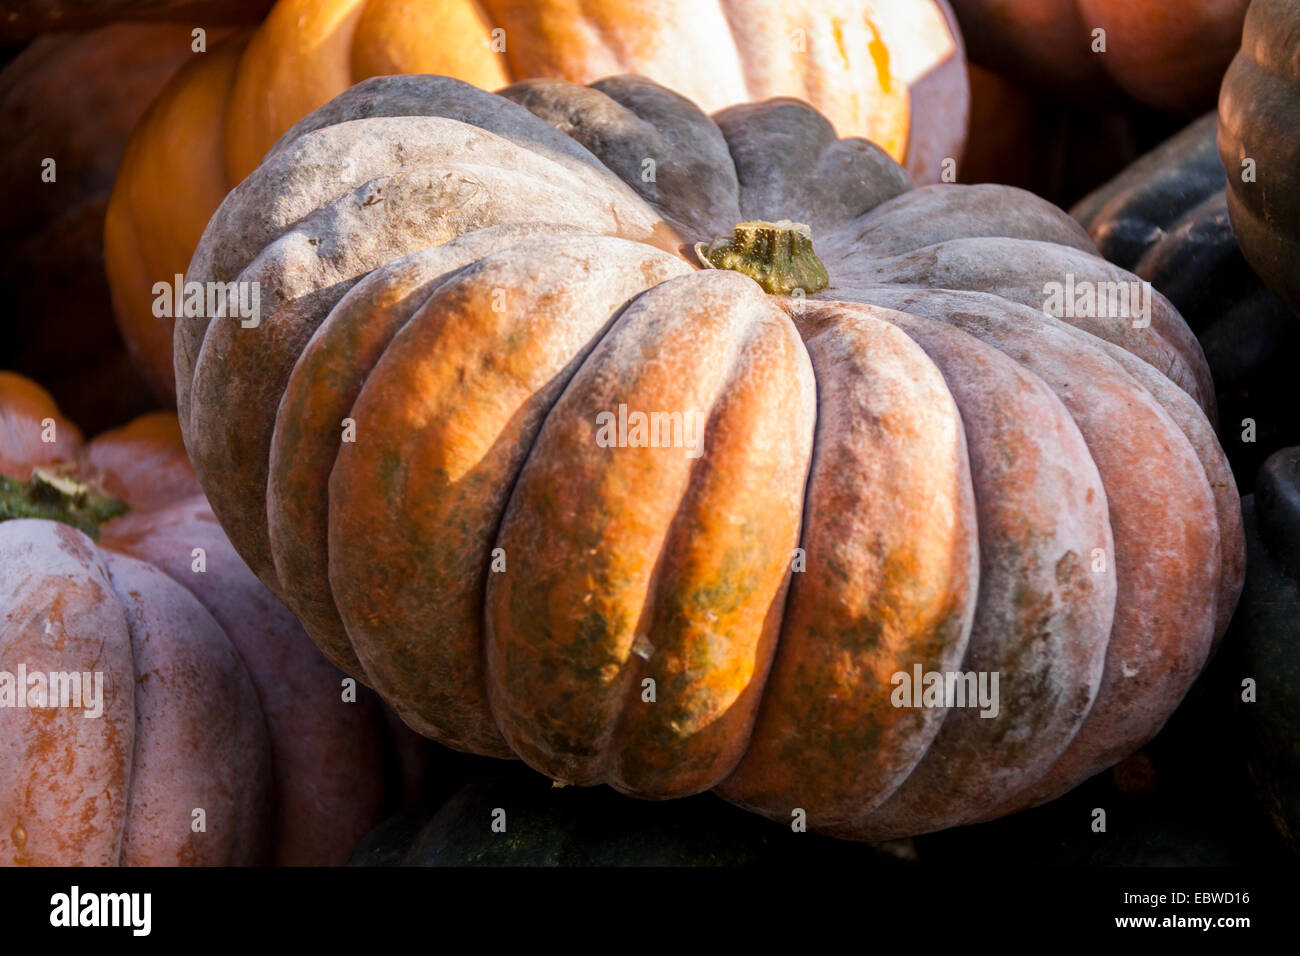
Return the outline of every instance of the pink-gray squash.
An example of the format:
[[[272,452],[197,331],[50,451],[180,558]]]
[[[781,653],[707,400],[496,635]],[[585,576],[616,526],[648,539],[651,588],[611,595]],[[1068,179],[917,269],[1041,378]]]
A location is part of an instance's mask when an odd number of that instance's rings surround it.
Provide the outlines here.
[[[1238,600],[1243,564],[1240,507],[1209,416],[1214,403],[1203,353],[1175,310],[1156,292],[1144,321],[1098,309],[1047,315],[1050,282],[1103,288],[1135,278],[1101,259],[1082,228],[1057,208],[1012,187],[919,187],[878,147],[837,136],[815,109],[793,99],[738,106],[708,116],[675,92],[634,76],[583,85],[535,79],[493,95],[441,76],[398,76],[361,83],[298,123],[216,211],[192,260],[188,281],[260,283],[260,321],[191,317],[176,322],[175,370],[184,440],[218,517],[249,566],[292,608],[328,657],[375,688],[415,730],[459,749],[519,758],[559,781],[663,799],[709,790],[783,822],[802,809],[814,828],[854,839],[884,839],[978,820],[1049,799],[1132,752],[1156,733],[1197,675]],[[898,707],[898,676],[915,670],[999,675],[996,717],[966,706]],[[680,417],[659,442],[609,422],[632,412]]]

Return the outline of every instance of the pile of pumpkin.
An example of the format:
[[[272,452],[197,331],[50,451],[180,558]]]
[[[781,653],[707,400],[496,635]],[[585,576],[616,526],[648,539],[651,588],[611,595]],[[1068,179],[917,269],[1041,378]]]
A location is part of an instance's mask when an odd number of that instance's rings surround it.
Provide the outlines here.
[[[1078,827],[1095,841],[1073,861],[1141,862],[1133,821],[1184,821],[1209,782],[1252,777],[1242,830],[1159,835],[1165,849],[1261,837],[1268,821],[1300,848],[1300,447],[1300,60],[1300,0],[1220,0],[1184,9],[1161,0],[841,0],[567,5],[556,0],[161,0],[144,19],[118,0],[14,2],[0,32],[5,224],[0,245],[0,629],[0,863],[655,863],[943,857],[988,828]],[[36,698],[16,674],[102,676],[101,714]],[[898,691],[914,674],[992,677],[995,698],[979,707]],[[1119,842],[1095,827],[1097,802],[1114,803]],[[628,409],[658,415],[654,441],[630,424]]]

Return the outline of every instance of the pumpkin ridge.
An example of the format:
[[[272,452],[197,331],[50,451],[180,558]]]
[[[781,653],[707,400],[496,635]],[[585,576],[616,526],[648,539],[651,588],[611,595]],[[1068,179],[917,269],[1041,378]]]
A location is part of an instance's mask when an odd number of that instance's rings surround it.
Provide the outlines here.
[[[820,303],[799,313],[797,324],[811,359],[818,390],[818,413],[798,542],[812,563],[806,573],[792,579],[762,703],[742,761],[717,789],[726,799],[774,816],[783,815],[776,792],[794,794],[814,826],[853,819],[889,797],[924,756],[942,720],[941,713],[899,710],[872,693],[889,684],[891,674],[923,657],[927,670],[946,671],[959,664],[969,637],[979,573],[973,496],[961,416],[938,368],[906,333],[871,314],[851,315],[841,303]],[[877,563],[869,558],[898,521],[886,490],[858,492],[856,482],[836,482],[839,469],[828,457],[856,451],[852,461],[877,482],[903,485],[920,503],[911,513],[924,524],[955,511],[949,538],[949,594],[936,593],[937,606],[928,609],[910,585],[894,588],[893,582],[910,579],[930,555],[890,553]],[[882,441],[892,421],[912,425],[944,419],[936,411],[914,412],[916,397],[900,398],[885,383],[891,374],[918,391],[925,386],[945,399],[952,443],[955,509],[933,508],[929,500],[942,485],[925,486],[931,460],[945,461],[943,437],[905,434],[927,453],[894,451]],[[943,551],[943,528],[909,526],[897,532],[903,540],[918,541],[924,529]],[[806,724],[825,728],[815,748],[800,739],[795,728]],[[859,447],[867,419],[877,422],[876,446]],[[821,713],[819,703],[829,697],[837,710],[856,700],[857,711]],[[892,636],[897,643],[894,653],[866,654]],[[835,663],[839,653],[853,653],[854,668]],[[902,725],[890,737],[889,716]],[[875,373],[854,390],[867,367]],[[835,626],[842,614],[850,616],[852,624]],[[869,580],[877,585],[869,594],[862,594]],[[836,615],[826,621],[824,609],[833,607]],[[832,535],[829,545],[813,536]],[[882,466],[880,459],[901,459]]]
[[[4,860],[46,866],[70,859],[104,866],[118,863],[127,813],[126,788],[130,778],[135,723],[133,662],[124,608],[115,600],[104,556],[87,536],[64,523],[35,519],[0,522],[0,598],[7,612],[0,621],[0,649],[6,659],[23,661],[31,672],[83,673],[87,659],[103,677],[102,717],[90,721],[75,707],[58,707],[41,713],[7,707],[0,710],[0,726],[15,745],[0,753],[0,780],[14,785],[0,787],[0,814],[6,822]],[[24,829],[23,841],[13,841],[11,826]]]
[[[261,721],[240,720],[240,709],[228,706],[233,699],[260,710],[251,676],[227,635],[195,594],[151,563],[111,549],[104,553],[107,578],[124,613],[132,656],[135,731],[126,800],[135,810],[125,815],[117,865],[237,865],[257,862],[258,847],[267,844],[266,823],[253,808],[265,803],[270,774]],[[239,833],[239,839],[228,843],[224,857],[214,860],[201,852],[199,838],[186,826],[193,806],[204,806],[215,832]],[[177,696],[186,710],[180,714],[168,707],[160,684],[183,684]],[[192,756],[188,763],[167,752],[167,743],[179,736]],[[188,835],[179,847],[166,834],[179,828]],[[167,635],[184,632],[186,640],[169,644]],[[175,671],[169,675],[162,672],[170,656]],[[215,691],[216,683],[223,684],[225,693]],[[189,675],[202,672],[201,683]]]
[[[1099,544],[1111,546],[1104,494],[1089,496],[1088,490],[1105,489],[1084,434],[1060,396],[1034,371],[956,321],[957,317],[937,301],[922,308],[904,292],[873,298],[885,317],[919,343],[940,369],[960,409],[973,457],[971,473],[980,535],[979,593],[972,630],[959,670],[1000,672],[1000,710],[993,720],[970,708],[948,710],[927,752],[890,796],[843,829],[861,839],[883,839],[923,823],[928,829],[956,825],[973,810],[1023,786],[1023,776],[1047,771],[1085,717],[1101,677],[1101,662],[1114,611],[1118,571],[1110,566],[1100,576],[1086,571],[1083,557]],[[998,406],[963,377],[973,362],[984,362],[994,377],[982,389],[1001,388],[1008,397],[1014,382],[1025,404],[1018,413]],[[981,757],[993,745],[1016,754],[1007,767],[989,766]],[[1017,705],[1041,692],[1058,704],[1043,715]],[[1053,489],[1051,509],[1027,495],[1030,485]],[[1033,437],[1021,418],[1036,416],[1040,427]],[[1011,500],[1007,480],[1013,474],[1022,485]],[[1067,580],[1061,578],[1061,561],[1074,555]],[[1066,479],[1065,472],[1088,474],[1087,480]],[[1070,499],[1069,518],[1057,509]],[[1050,413],[1053,426],[1041,424]]]
[[[1048,774],[1001,808],[1005,811],[1048,798],[1061,788],[1060,778],[1065,773],[1072,782],[1083,772],[1077,765],[1083,752],[1090,773],[1113,763],[1113,753],[1097,754],[1098,725],[1105,740],[1112,740],[1119,732],[1114,725],[1119,721],[1133,737],[1151,736],[1168,715],[1160,708],[1153,714],[1134,714],[1133,690],[1116,679],[1115,671],[1122,670],[1124,679],[1144,680],[1140,659],[1128,673],[1130,656],[1163,630],[1168,644],[1177,644],[1190,619],[1204,622],[1200,636],[1182,650],[1182,660],[1161,659],[1158,679],[1169,678],[1180,700],[1204,662],[1214,638],[1214,621],[1223,564],[1215,501],[1202,467],[1200,481],[1187,486],[1188,497],[1162,519],[1146,514],[1137,525],[1118,508],[1133,509],[1117,493],[1125,489],[1135,490],[1129,478],[1141,469],[1125,467],[1103,457],[1123,445],[1104,440],[1105,430],[1122,421],[1126,432],[1141,426],[1134,402],[1126,403],[1127,417],[1105,416],[1097,407],[1096,395],[1110,396],[1105,390],[1082,402],[1070,388],[1050,382],[1075,417],[1082,410],[1082,420],[1076,418],[1103,478],[1115,533],[1114,561],[1119,585],[1116,601],[1116,620],[1106,650],[1106,672],[1096,701],[1063,754]],[[1210,512],[1189,531],[1205,531],[1202,547],[1191,553],[1206,560],[1205,566],[1183,567],[1183,575],[1161,574],[1151,578],[1156,556],[1173,552],[1143,542],[1137,528],[1177,526],[1187,513]],[[1161,404],[1118,366],[1107,373],[1133,395],[1144,394],[1147,407],[1145,414],[1167,437],[1166,441],[1139,442],[1150,451],[1200,462],[1190,441]],[[1047,338],[1048,326],[1021,327],[1014,339],[1003,332],[993,332],[999,348],[1014,348],[1016,360],[1035,370],[1050,353],[1030,345]],[[1091,379],[1113,363],[1109,356],[1074,345],[1065,375],[1076,376],[1088,366]],[[1152,623],[1145,608],[1182,591],[1182,599]],[[1211,598],[1206,613],[1191,614],[1185,603],[1190,597],[1200,601],[1202,592]],[[1148,491],[1137,499],[1158,503],[1164,508],[1163,496]],[[962,313],[950,312],[953,320],[967,328]],[[1203,581],[1188,592],[1188,575]],[[1160,474],[1182,473],[1187,469],[1165,468]],[[1164,700],[1169,696],[1162,687],[1153,699]],[[1108,745],[1116,752],[1132,741]],[[1147,595],[1139,601],[1125,596]],[[1167,444],[1178,443],[1177,454]]]
[[[726,421],[748,422],[747,416],[812,414],[798,405],[784,410],[769,404],[806,381],[796,331],[754,283],[723,272],[694,272],[658,285],[625,308],[613,332],[592,351],[552,408],[516,483],[496,543],[510,553],[529,553],[527,564],[488,579],[488,672],[493,714],[516,754],[555,779],[583,785],[602,782],[651,798],[697,791],[735,759],[772,643],[762,624],[787,574],[787,551],[764,558],[757,591],[730,591],[711,624],[709,603],[692,610],[691,595],[698,587],[730,586],[727,554],[748,527],[757,528],[748,503],[722,490],[740,479],[738,455],[767,454],[767,462],[755,470],[756,498],[766,503],[767,519],[794,543],[800,505],[778,491],[764,498],[759,473],[771,475],[772,455],[800,456],[800,449],[781,446],[762,453],[761,430],[736,424],[703,439],[712,464],[697,469],[681,447],[650,447],[629,435],[626,447],[593,442],[593,413],[624,407],[630,411],[678,410],[684,416],[718,402],[723,382],[735,370],[754,388],[761,369],[795,362],[799,375],[763,373],[769,405],[717,406]],[[656,677],[660,702],[651,707],[628,698],[643,654]],[[674,631],[658,635],[645,631],[655,613],[677,614]],[[698,537],[683,534],[683,509],[699,514]],[[558,519],[563,530],[544,534],[538,521]],[[740,362],[751,334],[759,354]],[[590,675],[591,688],[576,684],[570,672]],[[608,751],[618,757],[612,773],[602,770]],[[665,554],[678,554],[681,563],[669,570]],[[613,550],[600,544],[611,537],[623,543]],[[624,500],[639,502],[635,509],[613,504]],[[778,490],[790,478],[772,477]],[[722,497],[717,515],[707,506]]]
[[[279,579],[285,581],[287,603],[337,667],[358,677],[365,673],[337,612],[328,577],[328,480],[341,445],[339,432],[366,380],[396,334],[444,283],[485,256],[538,234],[537,226],[499,225],[470,233],[446,243],[418,250],[365,274],[326,316],[295,363],[276,415],[270,453],[267,511],[268,533]],[[308,508],[313,478],[322,485],[319,503]],[[368,308],[364,316],[353,313]]]
[[[852,285],[867,284],[877,287],[939,288],[954,292],[981,292],[1046,313],[1047,283],[1056,282],[1065,293],[1064,279],[1072,275],[1078,283],[1121,284],[1131,290],[1140,280],[1094,254],[1034,239],[986,236],[955,238],[897,255],[844,264],[840,274],[848,273]],[[1053,316],[1101,339],[1120,345],[1157,367],[1196,399],[1211,422],[1216,416],[1211,375],[1200,346],[1171,305],[1158,291],[1151,289],[1147,326],[1138,328],[1129,317],[1100,315]],[[1014,284],[995,281],[1001,272],[988,266],[1021,264]],[[1093,312],[1107,311],[1099,306]]]
[[[483,581],[490,576],[494,532],[513,489],[513,472],[524,464],[555,396],[627,300],[665,276],[689,270],[681,260],[640,244],[612,237],[576,234],[532,239],[486,254],[445,280],[393,336],[362,385],[352,407],[359,443],[339,445],[329,480],[328,575],[335,604],[362,665],[379,689],[418,685],[446,702],[442,722],[432,720],[435,707],[404,708],[403,717],[454,746],[472,733],[506,757],[484,695],[479,637]],[[365,556],[376,540],[385,540],[392,565],[403,569],[397,578]],[[410,587],[437,600],[411,601]],[[526,559],[507,551],[508,566]]]
[[[682,552],[688,550],[702,523],[696,513],[704,506],[693,507],[710,482],[710,471],[718,465],[707,452],[694,462],[677,507],[667,521],[662,543],[647,583],[644,610],[635,632],[643,639],[652,634],[662,647],[665,624],[665,604],[682,614],[689,608],[677,607],[669,588],[670,569],[679,565]],[[655,780],[654,758],[645,755],[654,745],[633,725],[641,712],[641,680],[647,676],[652,655],[642,657],[634,640],[622,703],[616,712],[601,772],[612,787],[632,793],[645,792],[663,793],[662,789],[647,787],[647,778]],[[768,646],[764,660],[736,699],[755,698],[746,726],[733,732],[736,740],[731,756],[719,751],[707,761],[711,782],[684,788],[676,778],[673,796],[700,792],[725,779],[744,758],[780,642],[783,621],[789,598],[791,573],[787,570],[774,601],[768,607],[762,627]],[[703,434],[708,435],[725,426],[735,393],[741,389],[749,358],[759,348],[761,328],[750,328],[744,337],[731,337],[728,353],[717,363],[730,371],[718,379]],[[731,566],[721,580],[732,586],[710,602],[710,613],[737,599],[733,591],[749,584],[753,576]],[[790,318],[782,308],[779,314],[794,335],[800,369],[805,367],[815,393],[816,380],[806,348]],[[800,487],[795,543],[801,543],[803,504],[808,481],[807,466]],[[815,416],[808,442],[807,462],[810,467],[815,441]],[[680,756],[671,761],[673,778],[683,775]],[[781,309],[781,299],[770,299],[770,303]],[[718,768],[730,756],[730,767]],[[747,481],[754,481],[753,470],[747,472]],[[697,709],[688,715],[699,720]],[[677,733],[675,721],[667,725]]]
[[[1239,502],[1224,452],[1219,444],[1214,429],[1193,397],[1178,385],[1172,377],[1142,357],[1109,340],[1097,336],[1086,329],[985,291],[945,291],[952,300],[1000,308],[1028,327],[1042,325],[1072,338],[1086,354],[1099,350],[1120,366],[1130,378],[1164,410],[1190,444],[1201,466],[1205,482],[1216,500],[1216,524],[1220,531],[1222,550],[1220,561],[1215,645],[1222,638],[1237,599],[1233,583],[1239,588],[1244,560],[1244,541],[1242,537]],[[1002,350],[1002,344],[995,341],[989,343]]]
[[[555,201],[547,208],[544,197],[554,194],[554,184],[484,164],[473,167],[478,173],[471,199],[463,199],[459,184],[446,187],[447,177],[471,166],[443,161],[428,165],[417,163],[385,176],[384,202],[370,203],[363,198],[373,195],[374,182],[361,185],[301,219],[291,231],[279,237],[239,275],[239,281],[275,286],[291,281],[295,294],[282,303],[274,301],[256,329],[245,329],[231,319],[208,322],[192,389],[203,408],[205,395],[227,406],[226,414],[202,416],[192,422],[188,438],[191,454],[211,469],[220,461],[237,464],[234,481],[210,490],[211,505],[258,575],[277,595],[283,590],[274,571],[265,518],[248,511],[241,502],[247,497],[265,507],[266,483],[275,414],[296,357],[330,308],[377,263],[444,239],[456,225],[506,219],[505,199],[496,194],[508,175],[518,184],[514,190],[541,207],[521,221],[559,219],[562,224],[577,225],[581,218]],[[444,219],[414,223],[402,230],[384,228],[394,217],[403,218],[403,196],[418,196],[427,203],[426,184],[439,191],[454,208]],[[383,237],[374,247],[338,248],[327,240],[333,229],[372,231]],[[654,221],[640,198],[632,197],[627,231],[648,238]],[[241,379],[233,371],[245,366],[257,369],[257,375]],[[203,360],[214,351],[222,353],[222,365]],[[596,213],[599,193],[590,196],[587,210]],[[435,119],[438,129],[465,126]]]

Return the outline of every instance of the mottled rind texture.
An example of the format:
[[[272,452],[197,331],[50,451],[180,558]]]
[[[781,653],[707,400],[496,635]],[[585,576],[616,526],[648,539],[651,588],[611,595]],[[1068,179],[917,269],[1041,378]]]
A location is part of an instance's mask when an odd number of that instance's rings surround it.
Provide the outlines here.
[[[266,307],[259,327],[193,317],[177,324],[175,364],[186,447],[233,543],[336,663],[380,691],[412,728],[458,749],[521,759],[556,780],[661,800],[709,790],[782,822],[804,813],[813,828],[857,840],[880,840],[967,823],[1051,799],[1149,741],[1177,705],[1223,632],[1240,591],[1244,558],[1240,508],[1209,416],[1214,396],[1203,354],[1174,307],[1155,293],[1146,322],[1106,312],[1047,315],[1048,284],[1131,282],[1066,214],[1023,191],[1004,187],[915,186],[895,162],[866,140],[842,139],[814,109],[790,98],[732,107],[710,117],[685,98],[637,76],[581,87],[556,80],[522,82],[495,96],[443,76],[367,80],[302,121],[221,205],[193,258],[190,280],[261,280]],[[737,271],[698,268],[693,248],[752,220],[806,224],[831,285],[815,295],[772,296]],[[996,676],[996,705],[901,699],[898,675],[917,671]]]
[[[85,865],[152,865],[329,864],[343,862],[351,846],[390,809],[385,779],[388,725],[377,697],[365,688],[345,703],[341,674],[324,659],[292,616],[253,575],[216,523],[185,453],[176,419],[164,412],[146,416],[86,444],[40,388],[17,376],[0,372],[0,474],[22,480],[36,467],[122,500],[131,510],[82,533],[60,519],[0,520],[0,672],[101,674],[102,716],[85,717],[85,706],[48,708],[0,706],[0,864]]]

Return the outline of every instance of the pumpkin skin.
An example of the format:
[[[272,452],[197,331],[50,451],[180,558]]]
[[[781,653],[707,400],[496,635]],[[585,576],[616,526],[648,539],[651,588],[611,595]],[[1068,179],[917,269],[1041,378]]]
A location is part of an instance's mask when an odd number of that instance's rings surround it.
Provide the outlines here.
[[[1249,564],[1241,606],[1233,625],[1234,637],[1243,647],[1242,675],[1256,680],[1257,701],[1244,705],[1250,736],[1250,770],[1274,825],[1293,850],[1300,853],[1300,692],[1300,655],[1300,533],[1300,447],[1280,449],[1265,462],[1255,483],[1255,493],[1243,499]]]
[[[1240,49],[1224,77],[1218,104],[1218,146],[1224,169],[1229,170],[1227,203],[1232,225],[1245,258],[1265,282],[1300,315],[1300,198],[1297,194],[1296,170],[1300,167],[1300,56],[1300,4],[1294,0],[1254,0],[1247,14]],[[1255,160],[1255,182],[1244,182],[1243,160]]]
[[[1099,282],[1128,276],[1101,259],[1077,222],[1032,195],[1002,186],[916,187],[885,153],[864,140],[841,140],[814,109],[793,99],[732,107],[713,116],[645,78],[617,77],[590,86],[527,80],[495,96],[443,76],[367,80],[301,121],[222,204],[199,244],[187,280],[261,282],[260,324],[190,318],[177,321],[176,378],[185,444],[230,540],[335,663],[374,686],[415,730],[458,749],[521,759],[557,780],[659,799],[717,789],[725,798],[783,821],[804,807],[811,828],[863,840],[925,832],[1043,802],[1130,753],[1157,731],[1196,675],[1234,608],[1243,570],[1239,504],[1206,411],[1213,399],[1203,355],[1179,316],[1157,293],[1147,330],[1123,320],[1048,318],[1042,310],[1044,281],[1070,273]],[[694,266],[688,253],[745,218],[808,223],[832,286],[809,296],[768,296],[746,275]],[[1001,672],[1002,718],[891,706],[891,675],[912,668]],[[602,447],[595,415],[618,408],[698,411],[709,426],[698,461],[676,448]],[[643,156],[658,156],[656,183],[635,174]],[[803,548],[808,571],[791,574],[794,548]],[[645,678],[656,682],[656,704],[640,702]]]
[[[953,6],[969,45],[971,60],[1037,90],[1046,90],[1092,104],[1124,95],[1159,109],[1192,114],[1212,107],[1225,69],[1236,52],[1249,0],[1198,0],[1194,3],[1171,3],[1166,0],[953,0]],[[1106,53],[1093,53],[1093,30],[1099,28],[1106,30]]]
[[[1294,369],[1300,360],[1300,324],[1286,304],[1263,284],[1243,256],[1230,222],[1225,178],[1215,141],[1216,117],[1211,112],[1149,153],[1111,181],[1093,192],[1071,210],[1107,259],[1149,281],[1172,301],[1199,338],[1213,376],[1225,445],[1239,489],[1248,493],[1263,459],[1279,447],[1300,442],[1300,423],[1290,411],[1294,403]],[[1241,440],[1246,418],[1255,421],[1254,442]]]
[[[153,397],[132,364],[114,321],[103,258],[104,216],[118,163],[132,128],[174,71],[191,55],[190,27],[177,24],[116,24],[84,33],[48,35],[36,39],[0,72],[0,121],[7,147],[0,161],[0,203],[6,212],[6,227],[0,238],[0,365],[42,381],[68,415],[87,431],[96,432],[122,424],[153,406]],[[45,158],[56,161],[56,181],[42,181]]]
[[[395,745],[378,701],[367,691],[353,704],[342,703],[340,681],[290,615],[248,571],[216,524],[187,460],[174,416],[155,412],[83,445],[79,433],[38,386],[14,374],[0,371],[0,475],[23,482],[39,467],[88,480],[132,509],[100,525],[98,542],[61,521],[27,518],[0,521],[0,670],[104,672],[103,717],[87,721],[79,711],[0,708],[0,781],[0,861],[6,864],[81,865],[337,864],[346,859],[346,849],[392,809],[384,776]],[[193,808],[206,810],[206,833],[191,832]],[[205,549],[206,571],[195,574],[193,548]],[[66,747],[77,746],[74,772],[64,766]],[[57,442],[43,443],[44,422],[52,422]]]
[[[962,41],[945,0],[822,0],[795,10],[772,0],[748,0],[725,4],[659,0],[653,3],[599,4],[581,12],[566,0],[527,3],[414,0],[281,0],[251,38],[245,34],[192,63],[173,80],[132,136],[109,209],[105,233],[106,256],[116,316],[136,359],[156,390],[172,396],[171,318],[153,315],[154,284],[185,272],[200,234],[223,196],[257,166],[264,154],[292,124],[360,79],[393,73],[441,73],[491,89],[531,76],[552,76],[582,83],[620,72],[643,72],[711,108],[784,94],[807,98],[827,115],[843,135],[863,135],[882,145],[920,181],[938,181],[944,159],[961,157],[969,102]],[[492,52],[492,30],[504,30],[506,53]],[[719,50],[717,35],[734,38]],[[805,52],[794,47],[797,30]]]

